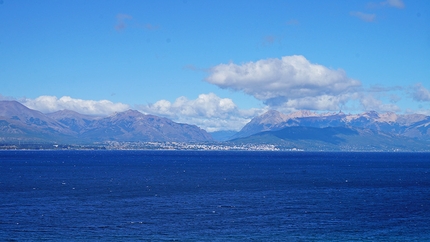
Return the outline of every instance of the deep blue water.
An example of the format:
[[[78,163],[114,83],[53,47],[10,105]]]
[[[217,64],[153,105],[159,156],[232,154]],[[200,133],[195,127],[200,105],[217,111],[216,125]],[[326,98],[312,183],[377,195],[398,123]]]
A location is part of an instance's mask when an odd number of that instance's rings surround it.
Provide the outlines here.
[[[430,153],[332,153],[278,152],[128,151],[1,151],[0,156],[0,241],[9,241],[204,241],[415,241],[430,241]]]

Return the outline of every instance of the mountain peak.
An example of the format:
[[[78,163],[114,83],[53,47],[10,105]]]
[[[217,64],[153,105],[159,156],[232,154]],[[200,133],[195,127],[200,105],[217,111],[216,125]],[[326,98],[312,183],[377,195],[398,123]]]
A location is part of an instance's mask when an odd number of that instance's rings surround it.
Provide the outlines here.
[[[378,119],[379,117],[379,113],[375,111],[368,111],[369,112],[365,112],[363,115],[362,113],[362,116],[367,117],[373,119]]]
[[[16,101],[0,101],[0,116],[2,116],[8,118],[12,118],[16,120],[20,120],[23,121],[34,118],[42,120],[47,118],[49,119],[51,118],[47,117],[42,113],[38,111],[30,109],[22,104]],[[47,120],[45,121],[51,122],[54,120]]]
[[[144,114],[136,110],[130,109],[127,110],[119,113],[121,113],[129,115],[140,115]]]
[[[27,113],[28,112],[33,111],[22,104],[16,101],[10,100],[12,101],[6,100],[4,101],[0,101],[0,116],[4,116],[7,117],[11,115],[12,114],[14,115]]]
[[[130,110],[128,110],[121,112],[116,112],[110,116],[113,117],[127,117],[125,116],[132,117],[137,117],[146,115],[136,110],[128,109]]]
[[[313,117],[320,116],[317,113],[309,111],[310,110],[300,110],[298,111],[297,111],[293,113],[288,114],[287,117],[292,119],[297,118],[309,117]]]
[[[398,115],[392,112],[386,112],[388,113],[380,114],[378,120],[376,121],[383,122],[396,122],[398,118]]]
[[[288,118],[285,114],[279,112],[279,111],[274,110],[270,110],[253,119],[254,121],[260,124],[270,124],[282,122],[283,122],[289,119]]]

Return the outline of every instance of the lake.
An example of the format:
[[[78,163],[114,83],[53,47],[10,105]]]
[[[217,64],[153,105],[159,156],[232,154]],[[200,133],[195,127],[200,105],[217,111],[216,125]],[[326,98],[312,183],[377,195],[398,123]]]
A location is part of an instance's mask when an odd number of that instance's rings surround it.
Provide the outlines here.
[[[234,240],[261,241],[430,241],[430,153],[360,153],[286,152],[184,151],[0,151],[0,240],[5,241],[178,241],[230,241]]]

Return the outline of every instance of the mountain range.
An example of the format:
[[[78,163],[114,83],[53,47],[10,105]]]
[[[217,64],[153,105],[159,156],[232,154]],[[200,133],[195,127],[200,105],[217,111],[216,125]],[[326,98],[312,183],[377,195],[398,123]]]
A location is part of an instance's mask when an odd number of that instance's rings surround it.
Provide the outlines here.
[[[67,110],[63,110],[46,114],[28,108],[16,101],[0,101],[0,143],[4,144],[21,142],[36,143],[86,144],[103,143],[108,141],[129,142],[209,142],[222,141],[226,144],[270,144],[287,149],[314,150],[342,150],[391,151],[395,150],[408,151],[430,151],[430,117],[422,114],[409,114],[401,115],[393,113],[380,114],[373,111],[360,114],[346,114],[342,112],[330,113],[318,113],[307,111],[299,111],[289,114],[285,114],[272,110],[254,118],[238,132],[226,131],[215,132],[210,134],[204,130],[194,125],[178,123],[166,118],[145,114],[135,110],[129,110],[113,114],[107,117],[90,116]]]
[[[232,137],[231,141],[235,143],[268,143],[289,148],[312,150],[344,150],[391,151],[395,150],[408,151],[430,151],[430,117],[422,114],[414,114],[400,115],[393,113],[388,113],[380,114],[373,111],[360,114],[346,114],[342,112],[334,113],[325,113],[321,114],[308,111],[300,111],[289,114],[285,114],[272,110],[254,118]]]
[[[391,112],[382,114],[372,111],[359,114],[346,114],[342,112],[334,113],[326,113],[320,114],[308,111],[298,111],[287,115],[274,110],[271,110],[259,116],[254,118],[237,133],[231,138],[237,138],[246,137],[261,132],[279,130],[288,127],[292,127],[299,126],[321,128],[332,127],[338,127],[359,128],[366,129],[414,138],[426,140],[430,140],[430,117],[422,114],[413,114],[399,115]]]
[[[201,142],[212,141],[212,137],[204,130],[194,125],[176,123],[169,119],[151,115],[147,115],[134,110],[116,113],[108,117],[98,117],[85,115],[69,110],[64,110],[46,114],[28,108],[16,101],[0,101],[0,142],[4,143],[21,141],[28,142],[74,143],[84,144],[88,143],[112,141],[157,141],[164,142],[168,141],[189,142]]]

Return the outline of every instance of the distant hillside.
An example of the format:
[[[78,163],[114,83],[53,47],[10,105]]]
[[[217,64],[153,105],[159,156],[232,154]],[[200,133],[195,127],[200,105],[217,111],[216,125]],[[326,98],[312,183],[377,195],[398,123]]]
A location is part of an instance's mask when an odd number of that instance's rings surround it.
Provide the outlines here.
[[[86,143],[110,141],[161,141],[196,142],[211,141],[212,137],[205,131],[194,125],[176,123],[171,120],[151,115],[146,115],[134,110],[130,110],[118,113],[108,117],[96,117],[81,114],[68,110],[59,111],[54,113],[46,114],[28,108],[16,101],[0,101],[0,142],[19,142],[23,141],[30,142]]]
[[[86,115],[82,114],[69,110],[63,110],[52,113],[45,114],[49,117],[57,121],[66,126],[72,131],[78,134],[80,134],[88,130],[88,128],[92,126],[96,121],[102,119],[101,117]]]
[[[265,131],[274,131],[289,127],[301,126],[306,127],[313,127],[317,128],[334,127],[359,128],[382,132],[392,135],[396,135],[423,140],[430,140],[430,117],[424,115],[418,114],[398,115],[394,113],[388,113],[380,114],[373,111],[360,114],[330,113],[319,114],[307,111],[300,111],[286,115],[277,111],[271,110],[253,119],[240,130],[233,138],[241,138]]]
[[[194,142],[211,141],[212,137],[205,131],[194,125],[175,123],[169,119],[151,115],[146,115],[134,110],[129,110],[105,118],[94,121],[82,135],[81,135],[84,139],[94,141],[106,140],[117,141],[166,141],[189,142]]]
[[[67,126],[62,124],[38,111],[32,110],[15,101],[0,101],[0,142],[28,141],[31,142],[40,142],[60,140],[67,140],[69,141],[74,139],[74,132],[70,130]]]
[[[430,151],[430,142],[411,138],[403,136],[389,134],[369,129],[361,128],[331,127],[322,128],[298,126],[293,126],[274,131],[265,131],[247,137],[234,139],[229,142],[235,144],[273,144],[283,149],[297,149],[309,151]]]

